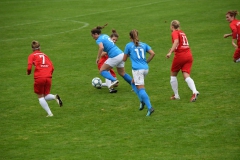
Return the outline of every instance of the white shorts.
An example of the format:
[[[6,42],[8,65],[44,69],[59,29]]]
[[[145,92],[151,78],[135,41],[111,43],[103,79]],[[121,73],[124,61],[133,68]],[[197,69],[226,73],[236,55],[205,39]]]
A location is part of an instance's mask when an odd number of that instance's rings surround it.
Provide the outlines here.
[[[124,63],[123,59],[124,53],[122,53],[117,56],[112,58],[108,58],[105,62],[107,64],[112,67],[123,68],[124,67]]]
[[[140,69],[142,70],[132,70],[133,77],[135,85],[144,85],[144,78],[148,73],[149,70],[147,69],[148,70],[144,69]]]

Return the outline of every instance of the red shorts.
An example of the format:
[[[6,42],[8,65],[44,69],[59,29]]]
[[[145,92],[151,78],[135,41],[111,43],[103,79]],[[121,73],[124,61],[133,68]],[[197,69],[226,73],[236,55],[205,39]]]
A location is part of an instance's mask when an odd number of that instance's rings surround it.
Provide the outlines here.
[[[237,48],[235,51],[233,56],[234,60],[236,60],[240,58],[240,48]]]
[[[116,78],[116,75],[113,69],[110,69],[110,72],[112,76]],[[101,66],[105,63],[104,62],[102,63],[98,63],[98,68],[100,71]]]
[[[190,74],[193,61],[192,55],[190,54],[191,55],[187,55],[181,56],[183,55],[174,56],[173,62],[171,67],[171,71],[174,72],[179,72],[181,70],[183,72],[188,72],[186,73]]]
[[[37,94],[42,94],[46,95],[50,93],[51,86],[52,82],[52,78],[38,78],[34,79],[34,92]]]

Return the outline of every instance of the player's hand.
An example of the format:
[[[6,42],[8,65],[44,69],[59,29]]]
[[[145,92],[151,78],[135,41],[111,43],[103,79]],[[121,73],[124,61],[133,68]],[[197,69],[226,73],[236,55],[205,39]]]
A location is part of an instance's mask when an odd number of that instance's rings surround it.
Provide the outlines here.
[[[100,59],[96,59],[96,64],[98,64],[99,60]]]
[[[171,54],[170,51],[166,56],[166,58],[170,58]]]
[[[30,75],[31,74],[31,70],[27,70],[27,75]]]
[[[224,36],[222,37],[226,38],[230,36],[232,36],[232,34],[224,34]]]

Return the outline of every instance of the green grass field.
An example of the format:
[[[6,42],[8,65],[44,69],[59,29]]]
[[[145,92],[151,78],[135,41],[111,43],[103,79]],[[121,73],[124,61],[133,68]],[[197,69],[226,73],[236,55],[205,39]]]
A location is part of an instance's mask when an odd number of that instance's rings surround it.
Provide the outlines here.
[[[239,1],[235,0],[228,1],[222,0],[215,1],[203,0],[194,1],[186,0],[140,0],[136,1],[118,0],[51,0],[47,1],[7,0],[0,0],[0,64],[0,95],[0,159],[7,160],[11,159],[28,160],[32,159],[61,160],[189,160],[240,160],[240,106],[239,102],[240,92],[240,64],[232,62],[232,57],[234,49],[231,45],[231,38],[224,39],[223,34],[231,32],[228,23],[225,19],[225,13],[229,10],[240,10]],[[110,94],[106,88],[96,89],[91,86],[91,80],[95,77],[100,77],[95,63],[98,47],[90,35],[90,30],[97,25],[104,25],[105,23],[109,24],[102,32],[110,35],[112,28],[117,30],[120,36],[117,44],[122,50],[129,41],[129,30],[138,29],[140,40],[149,44],[157,55],[149,65],[150,71],[146,78],[145,87],[155,111],[152,116],[146,117],[146,110],[138,111],[139,103],[137,97],[126,82],[119,76],[120,83],[117,94]],[[194,61],[191,76],[194,80],[200,95],[196,102],[190,103],[191,92],[180,74],[178,74],[180,101],[171,101],[172,90],[170,84],[170,73],[171,59],[166,59],[165,56],[171,46],[170,23],[174,18],[181,22],[181,28],[187,35],[194,57]],[[61,109],[53,100],[48,103],[55,117],[46,118],[46,114],[39,104],[36,96],[33,92],[33,75],[26,76],[27,58],[31,51],[31,40],[38,40],[41,44],[41,50],[49,56],[54,63],[55,69],[51,93],[60,95],[65,105]],[[129,59],[126,63],[126,71],[131,75],[131,64]]]

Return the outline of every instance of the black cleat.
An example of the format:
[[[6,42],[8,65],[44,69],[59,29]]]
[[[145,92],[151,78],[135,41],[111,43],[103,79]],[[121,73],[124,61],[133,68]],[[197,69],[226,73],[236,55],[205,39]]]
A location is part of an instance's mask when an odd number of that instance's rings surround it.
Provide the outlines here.
[[[139,109],[140,111],[144,109],[145,103],[144,102],[140,102],[140,105]]]
[[[149,110],[148,111],[146,116],[150,116],[154,111],[154,109],[152,108]]]
[[[117,93],[117,90],[113,89],[115,88],[110,88],[112,89],[109,89],[109,93]]]
[[[59,95],[57,93],[56,98],[56,100],[60,107],[64,106],[63,105],[63,103]]]

